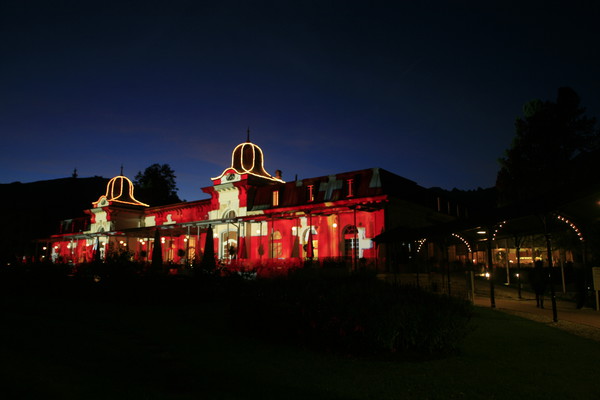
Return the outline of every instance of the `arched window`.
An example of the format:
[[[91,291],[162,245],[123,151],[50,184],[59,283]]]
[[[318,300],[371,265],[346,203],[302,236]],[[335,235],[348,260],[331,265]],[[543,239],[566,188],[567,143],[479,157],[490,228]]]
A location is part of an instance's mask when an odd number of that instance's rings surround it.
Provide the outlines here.
[[[222,240],[222,254],[224,259],[232,259],[236,258],[237,249],[238,243],[238,237],[236,231],[228,231],[221,234]]]
[[[223,219],[232,219],[236,218],[236,214],[235,211],[231,210],[229,211],[228,211],[223,215]]]
[[[186,245],[187,249],[186,257],[189,264],[190,264],[195,261],[194,260],[198,259],[198,256],[196,252],[197,250],[196,248],[197,244],[196,237],[189,237],[188,236]]]
[[[271,258],[282,258],[283,254],[282,245],[282,236],[280,232],[276,231],[272,233],[271,238]]]

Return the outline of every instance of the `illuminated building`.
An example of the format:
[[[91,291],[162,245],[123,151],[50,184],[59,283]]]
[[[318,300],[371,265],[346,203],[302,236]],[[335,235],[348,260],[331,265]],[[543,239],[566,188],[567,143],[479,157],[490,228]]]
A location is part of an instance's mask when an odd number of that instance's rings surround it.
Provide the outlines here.
[[[421,228],[454,220],[462,210],[457,204],[446,206],[437,194],[393,173],[375,168],[286,182],[278,170],[273,177],[265,169],[262,149],[248,140],[235,147],[232,153],[231,165],[212,180],[212,185],[202,189],[211,198],[156,207],[151,207],[135,199],[132,182],[122,175],[109,180],[105,194],[92,204],[84,230],[77,232],[64,232],[52,237],[51,257],[55,261],[78,263],[93,260],[97,250],[102,259],[112,252],[128,251],[138,261],[150,261],[155,230],[159,228],[164,260],[177,265],[187,265],[202,258],[208,226],[213,228],[215,253],[224,265],[250,267],[260,266],[270,271],[299,265],[306,260],[343,260],[353,267],[364,266],[385,270],[389,250],[383,245],[377,246],[372,239],[387,230],[400,227]]]

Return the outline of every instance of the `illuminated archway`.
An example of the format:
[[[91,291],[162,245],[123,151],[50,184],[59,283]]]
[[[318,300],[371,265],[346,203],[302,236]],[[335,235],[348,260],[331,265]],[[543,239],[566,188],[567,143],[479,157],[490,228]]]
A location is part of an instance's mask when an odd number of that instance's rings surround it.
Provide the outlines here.
[[[473,252],[472,251],[472,249],[469,243],[465,238],[458,234],[454,233],[452,233],[451,236],[454,237],[458,239],[465,245],[468,252],[469,253]]]
[[[557,214],[556,217],[558,220],[564,223],[570,227],[577,236],[580,241],[583,242],[584,238],[581,232],[577,226],[572,222],[568,219],[562,216]]]

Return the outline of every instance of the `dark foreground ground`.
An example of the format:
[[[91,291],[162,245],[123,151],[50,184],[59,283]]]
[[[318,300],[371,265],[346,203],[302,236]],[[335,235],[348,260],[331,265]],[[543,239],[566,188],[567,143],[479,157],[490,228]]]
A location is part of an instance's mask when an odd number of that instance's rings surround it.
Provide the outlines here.
[[[130,301],[134,294],[128,299],[95,298],[91,296],[73,296],[69,293],[44,293],[16,288],[5,290],[1,294],[2,327],[0,331],[0,394],[9,399],[306,399],[599,399],[600,343],[533,321],[481,307],[477,308],[472,324],[473,329],[465,341],[460,354],[442,359],[416,360],[386,360],[353,358],[317,352],[295,346],[270,343],[245,335],[243,330],[231,328],[228,301],[214,298],[190,301]]]

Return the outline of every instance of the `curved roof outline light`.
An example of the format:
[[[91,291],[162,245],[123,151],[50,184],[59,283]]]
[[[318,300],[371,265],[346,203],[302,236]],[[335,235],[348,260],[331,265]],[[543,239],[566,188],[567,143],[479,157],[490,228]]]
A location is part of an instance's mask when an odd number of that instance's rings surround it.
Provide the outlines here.
[[[456,238],[457,238],[463,242],[467,248],[468,252],[471,253],[472,251],[471,247],[467,240],[463,237],[455,233],[453,233],[450,235]]]
[[[286,183],[282,180],[272,176],[264,169],[264,157],[262,149],[257,145],[248,141],[235,146],[231,158],[232,159],[230,167],[225,169],[222,174],[217,177],[210,179],[215,180],[220,179],[231,170],[233,170],[238,174],[248,174],[263,178],[282,183]]]
[[[424,245],[427,240],[426,238],[422,239],[421,239],[417,241],[419,244],[417,248],[417,253],[420,253],[421,250],[423,245]]]
[[[568,225],[577,235],[579,240],[583,242],[584,240],[582,233],[576,225],[568,219],[562,216],[557,214],[556,218],[561,221]]]
[[[104,199],[106,203],[119,203],[140,206],[149,207],[149,205],[138,201],[134,196],[134,186],[131,180],[124,176],[120,175],[112,178],[107,185],[106,194],[100,197],[97,201],[92,203],[94,207],[98,207],[99,204],[102,205]]]

